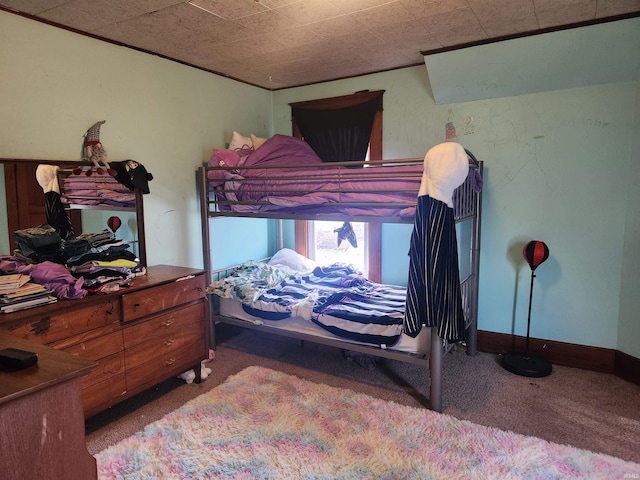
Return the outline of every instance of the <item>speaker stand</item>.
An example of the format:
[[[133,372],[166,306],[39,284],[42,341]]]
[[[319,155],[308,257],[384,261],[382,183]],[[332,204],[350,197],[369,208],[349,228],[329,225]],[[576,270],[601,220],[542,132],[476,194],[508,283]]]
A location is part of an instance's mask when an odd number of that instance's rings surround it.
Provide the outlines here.
[[[503,356],[502,359],[502,366],[507,370],[515,374],[528,377],[544,377],[550,375],[552,372],[552,364],[544,358],[538,356],[527,354],[511,353]]]

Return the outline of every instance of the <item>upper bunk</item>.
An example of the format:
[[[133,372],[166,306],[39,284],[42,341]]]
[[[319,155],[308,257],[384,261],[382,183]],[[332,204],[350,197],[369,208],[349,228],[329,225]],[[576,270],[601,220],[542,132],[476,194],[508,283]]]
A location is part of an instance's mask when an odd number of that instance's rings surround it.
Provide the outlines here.
[[[422,157],[374,161],[322,162],[305,141],[283,135],[273,135],[257,149],[215,150],[207,165],[198,169],[203,220],[218,216],[306,220],[343,220],[385,223],[412,223],[424,169]],[[457,221],[478,216],[481,204],[482,164],[467,150],[469,161],[469,176],[454,192],[454,217]]]

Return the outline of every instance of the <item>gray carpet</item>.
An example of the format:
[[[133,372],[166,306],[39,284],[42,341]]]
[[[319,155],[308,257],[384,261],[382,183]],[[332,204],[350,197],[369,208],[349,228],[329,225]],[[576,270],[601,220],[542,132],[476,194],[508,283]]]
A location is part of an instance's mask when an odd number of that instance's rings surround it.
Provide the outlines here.
[[[443,404],[445,414],[478,423],[614,456],[640,464],[640,387],[612,375],[555,365],[552,375],[542,378],[528,378],[509,373],[501,367],[498,356],[484,353],[469,357],[462,347],[446,354],[444,365]],[[373,362],[371,357],[346,358],[341,350],[274,336],[262,336],[257,332],[222,326],[218,329],[220,342],[214,360],[207,365],[214,371],[202,384],[185,384],[181,379],[173,379],[87,420],[87,444],[90,452],[95,453],[137,431],[196,396],[214,387],[232,375],[251,365],[259,365],[313,381],[360,392],[382,399],[413,406],[428,406],[429,384],[428,371],[418,365],[389,360]]]

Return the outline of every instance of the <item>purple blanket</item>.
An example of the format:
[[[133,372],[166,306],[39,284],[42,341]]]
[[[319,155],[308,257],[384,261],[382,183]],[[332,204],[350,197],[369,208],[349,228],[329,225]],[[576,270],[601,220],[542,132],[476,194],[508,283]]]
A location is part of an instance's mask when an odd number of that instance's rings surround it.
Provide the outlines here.
[[[63,180],[62,185],[62,199],[63,203],[77,204],[82,205],[102,205],[128,207],[135,206],[135,194],[112,177],[95,175],[90,177],[72,175]]]
[[[350,215],[413,216],[423,169],[423,165],[375,166],[359,168],[336,167],[329,163],[323,163],[307,143],[290,136],[274,135],[255,151],[241,157],[235,173],[227,173],[224,189],[228,205],[226,209],[238,212],[256,212],[265,211],[274,212],[330,214],[340,213]],[[221,210],[225,210],[224,200],[220,205]]]

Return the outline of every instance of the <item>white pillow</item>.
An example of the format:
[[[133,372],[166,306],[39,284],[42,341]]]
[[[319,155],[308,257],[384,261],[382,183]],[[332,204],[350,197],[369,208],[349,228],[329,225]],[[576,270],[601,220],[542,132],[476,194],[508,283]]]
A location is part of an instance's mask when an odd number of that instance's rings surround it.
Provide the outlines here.
[[[288,267],[298,272],[303,273],[310,272],[316,267],[316,263],[312,260],[304,256],[299,254],[293,250],[287,248],[283,248],[276,253],[269,261],[269,265],[281,267]]]
[[[254,150],[258,149],[267,139],[266,138],[258,137],[253,134],[252,133],[250,139],[251,137],[252,145]]]
[[[253,147],[252,141],[250,137],[246,137],[235,131],[233,131],[232,138],[228,148],[231,150],[250,149],[254,148]]]

